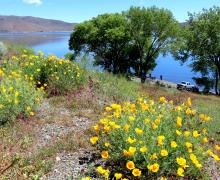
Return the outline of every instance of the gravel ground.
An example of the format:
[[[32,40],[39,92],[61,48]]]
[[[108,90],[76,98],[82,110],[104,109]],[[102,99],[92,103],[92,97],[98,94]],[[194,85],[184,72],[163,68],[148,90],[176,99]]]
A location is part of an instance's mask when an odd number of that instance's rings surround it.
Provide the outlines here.
[[[80,165],[79,162],[79,156],[82,156],[83,151],[78,150],[80,151],[79,152],[71,153],[63,152],[57,155],[55,164],[52,171],[45,177],[42,179],[49,180],[65,180],[69,178],[71,179],[75,179],[80,175],[78,174],[82,173],[87,170],[87,165],[85,164]]]
[[[73,128],[60,125],[56,124],[45,124],[43,128],[38,132],[38,138],[37,136],[38,141],[36,146],[39,148],[50,145],[55,141],[60,139],[62,137],[66,135],[74,130]]]
[[[85,154],[83,149],[79,149],[78,151],[73,153],[63,152],[56,155],[56,161],[54,166],[51,172],[45,177],[42,179],[51,180],[65,180],[69,178],[72,179],[76,179],[79,175],[86,171],[87,167],[87,164],[80,163],[80,158]],[[86,130],[88,126],[89,122],[89,119],[81,117],[74,116],[71,120],[75,123],[72,127],[68,127],[62,126],[55,124],[45,124],[45,125],[39,132],[38,143],[38,147],[42,147],[53,143],[54,141],[67,134],[74,131],[76,133],[81,130]]]
[[[92,123],[92,121],[90,119],[83,117],[74,116],[72,119],[73,122],[76,130],[84,130],[88,129],[88,128]]]
[[[101,164],[103,163],[101,159],[97,160],[94,159],[95,156],[96,155],[86,151],[86,149],[79,149],[78,152],[73,153],[63,152],[58,154],[56,158],[56,162],[54,168],[53,166],[53,170],[46,176],[41,179],[44,180],[65,180],[69,179],[74,180],[81,180],[81,178],[80,177],[87,173],[89,169],[88,164],[89,163],[93,162],[95,164]],[[97,178],[93,178],[93,180],[100,180],[102,179],[95,177]]]
[[[80,132],[84,131],[89,128],[93,121],[87,118],[76,116],[67,109],[62,107],[63,108],[57,108],[50,106],[49,102],[45,101],[41,106],[40,110],[39,108],[38,118],[44,125],[38,127],[38,132],[36,136],[37,142],[35,146],[35,151],[45,146],[50,146],[63,137],[71,133],[73,137]],[[87,171],[87,163],[82,161],[81,159],[89,159],[88,156],[89,156],[85,149],[78,149],[77,152],[72,153],[66,152],[62,152],[57,154],[54,166],[49,174],[41,178],[43,180],[62,180],[71,179],[75,180],[81,174]],[[57,118],[54,120],[53,118]]]
[[[208,173],[211,178],[211,180],[220,180],[220,167],[219,162],[215,161],[213,158],[209,158],[207,162],[207,166],[205,168],[206,172]]]

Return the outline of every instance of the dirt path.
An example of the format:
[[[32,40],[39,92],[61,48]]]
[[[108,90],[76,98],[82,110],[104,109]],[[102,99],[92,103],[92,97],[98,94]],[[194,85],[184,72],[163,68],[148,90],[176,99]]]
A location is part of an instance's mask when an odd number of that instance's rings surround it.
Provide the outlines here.
[[[41,128],[40,126],[36,135],[37,142],[34,148],[36,151],[46,146],[51,146],[63,138],[70,136],[77,141],[76,144],[81,141],[85,141],[85,132],[90,128],[93,123],[90,119],[84,117],[76,116],[74,113],[63,107],[59,108],[54,107],[50,105],[48,101],[45,101],[42,105],[40,109],[39,114],[37,118],[41,119],[43,124]],[[79,174],[83,174],[87,169],[87,164],[83,163],[80,163],[80,158],[84,157],[87,152],[83,147],[76,147],[75,152],[70,152],[66,151],[60,152],[55,155],[55,163],[52,169],[48,174],[41,178],[43,180],[56,180],[77,179],[78,176],[79,178]]]

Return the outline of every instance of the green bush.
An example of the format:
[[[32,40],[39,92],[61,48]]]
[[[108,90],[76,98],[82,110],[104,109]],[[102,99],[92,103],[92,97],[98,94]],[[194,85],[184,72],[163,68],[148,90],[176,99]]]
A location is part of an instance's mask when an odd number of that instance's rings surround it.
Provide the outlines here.
[[[42,93],[40,90],[36,90],[35,86],[29,82],[24,80],[21,76],[19,72],[17,72],[13,71],[12,73],[7,76],[3,77],[3,78],[0,83],[0,124],[7,122],[12,120],[18,116],[25,117],[32,116],[36,113],[34,112],[39,104],[42,98]]]
[[[22,49],[24,50],[19,50],[12,56],[4,57],[4,61],[0,65],[0,124],[10,121],[19,116],[24,117],[32,116],[35,114],[34,112],[41,99],[43,94],[47,93],[50,95],[57,95],[66,93],[66,92],[78,87],[80,85],[85,81],[84,75],[84,71],[80,69],[78,65],[75,63],[65,59],[61,59],[53,55],[46,57],[40,51],[37,56],[33,53],[31,49]]]
[[[68,60],[59,58],[53,55],[46,57],[40,51],[38,55],[30,54],[25,50],[21,56],[13,56],[10,60],[5,63],[5,69],[13,69],[20,68],[21,72],[24,79],[32,82],[39,88],[46,91],[49,94],[56,95],[65,93],[65,92],[77,87],[85,81],[84,75],[83,71],[79,68],[77,64]]]

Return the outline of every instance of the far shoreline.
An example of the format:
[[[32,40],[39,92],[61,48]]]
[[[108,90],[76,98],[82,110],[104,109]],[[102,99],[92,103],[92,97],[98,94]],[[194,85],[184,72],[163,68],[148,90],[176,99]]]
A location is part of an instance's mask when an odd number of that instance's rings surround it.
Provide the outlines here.
[[[7,33],[9,34],[12,33],[10,34],[17,33],[70,33],[73,31],[0,31],[1,34]]]

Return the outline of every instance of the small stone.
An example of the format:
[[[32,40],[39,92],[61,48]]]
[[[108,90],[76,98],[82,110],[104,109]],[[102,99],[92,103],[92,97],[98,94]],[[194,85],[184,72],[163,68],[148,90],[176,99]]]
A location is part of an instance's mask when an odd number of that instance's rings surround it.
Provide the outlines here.
[[[47,135],[46,134],[45,139],[49,140],[50,138],[51,140],[51,136]]]
[[[27,177],[27,174],[25,173],[24,172],[23,176],[26,180]]]
[[[57,156],[56,159],[57,163],[58,162],[61,160],[60,157]]]

